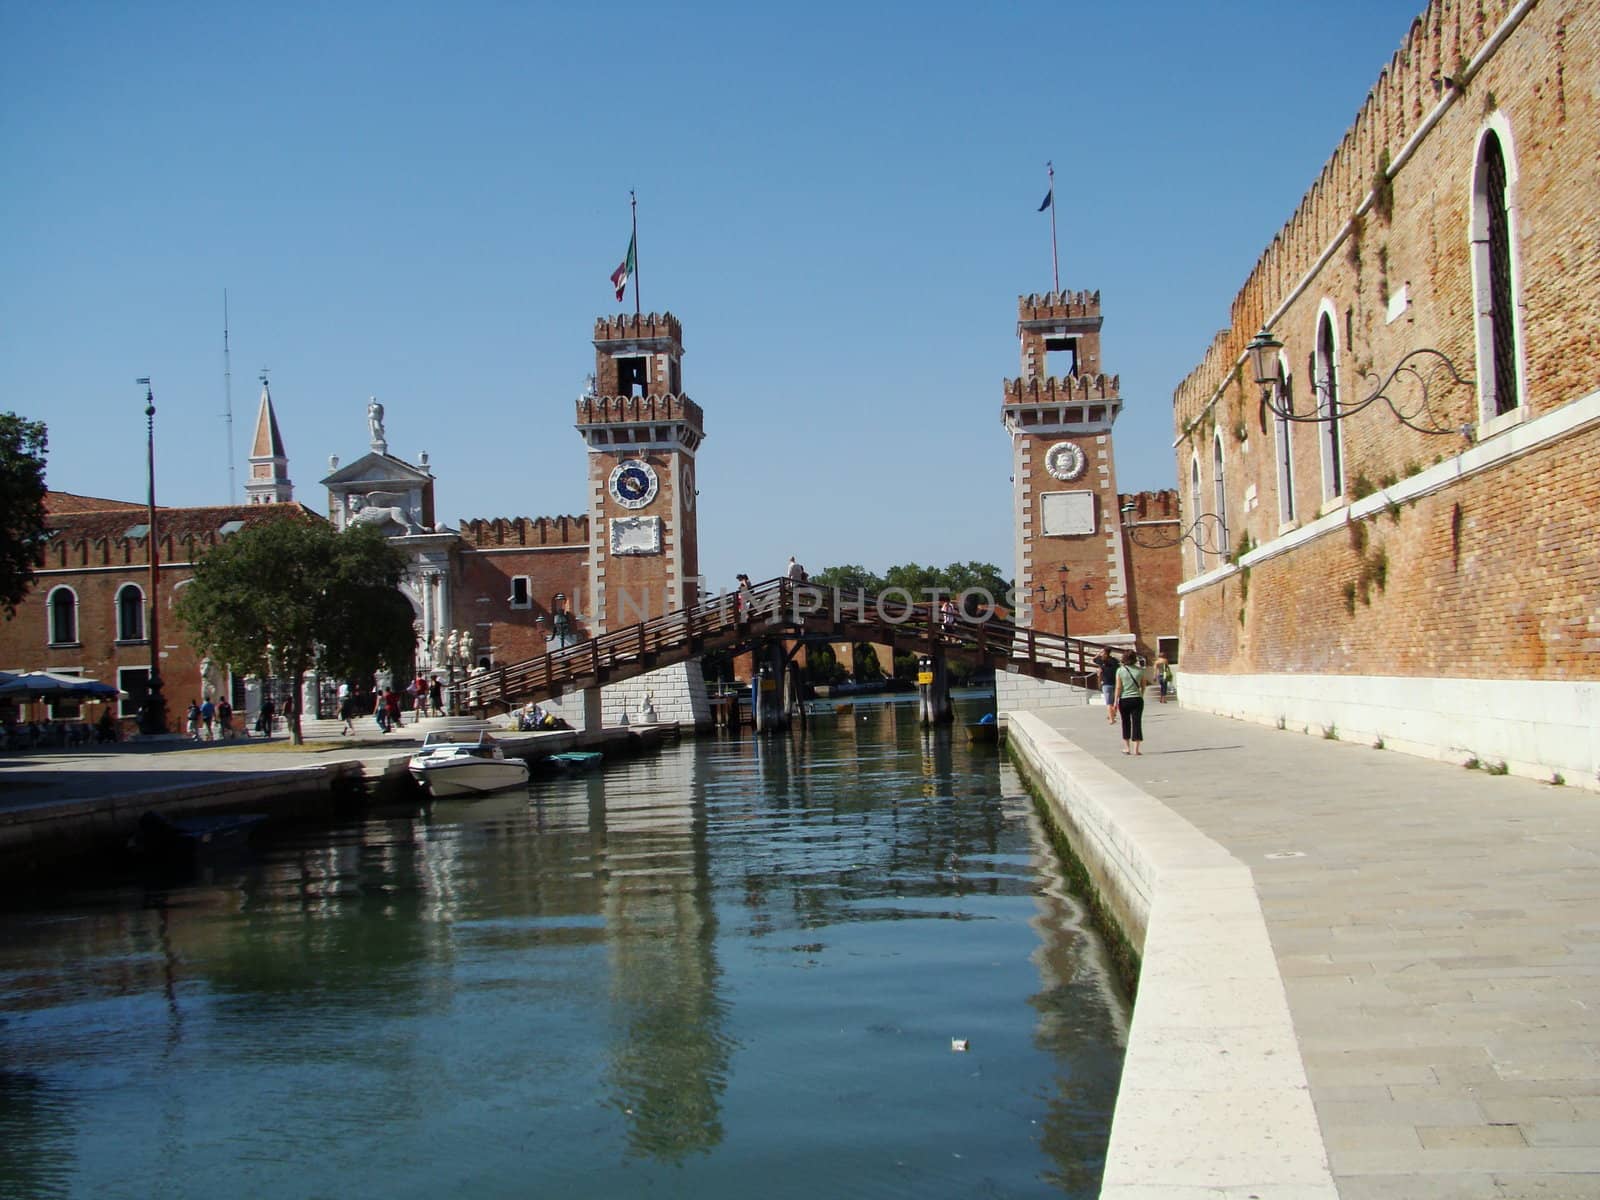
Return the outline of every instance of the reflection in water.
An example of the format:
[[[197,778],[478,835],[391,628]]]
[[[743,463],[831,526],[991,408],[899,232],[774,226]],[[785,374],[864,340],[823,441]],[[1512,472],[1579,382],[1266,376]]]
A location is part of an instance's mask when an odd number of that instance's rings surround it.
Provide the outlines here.
[[[698,1195],[1094,1195],[1121,1061],[1123,1009],[1017,782],[994,751],[918,725],[913,705],[854,708],[780,735],[690,742],[583,777],[536,778],[529,791],[381,814],[351,825],[283,832],[261,857],[158,892],[130,886],[53,898],[34,910],[0,915],[0,1196],[209,1197],[219,1193],[303,1196],[310,1163],[321,1194],[631,1196],[655,1187]],[[954,1036],[972,1039],[969,1054],[950,1053]]]

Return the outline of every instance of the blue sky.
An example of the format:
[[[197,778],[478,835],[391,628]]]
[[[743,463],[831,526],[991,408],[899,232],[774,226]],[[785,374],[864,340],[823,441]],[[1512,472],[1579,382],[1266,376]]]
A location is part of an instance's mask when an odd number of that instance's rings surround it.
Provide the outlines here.
[[[1116,464],[1122,491],[1173,486],[1171,392],[1204,352],[1259,253],[1299,202],[1421,6],[1357,0],[1335,6],[1257,2],[724,5],[363,4],[185,5],[0,1],[0,407],[49,422],[52,487],[138,501],[145,491],[142,375],[156,387],[158,500],[170,504],[224,503],[230,498],[222,348],[224,288],[230,309],[233,440],[238,493],[266,365],[299,499],[322,510],[328,456],[365,452],[367,396],[384,402],[391,453],[431,456],[442,520],[581,512],[586,464],[572,405],[591,366],[594,317],[619,310],[607,280],[627,249],[629,188],[638,190],[643,307],[674,311],[685,328],[684,389],[705,408],[707,435],[698,462],[702,567],[710,582],[775,575],[791,552],[809,566],[990,560],[1011,572],[1009,445],[998,419],[1002,379],[1017,374],[1016,296],[1051,287],[1045,160],[1055,161],[1062,286],[1102,292],[1105,368],[1122,376]]]

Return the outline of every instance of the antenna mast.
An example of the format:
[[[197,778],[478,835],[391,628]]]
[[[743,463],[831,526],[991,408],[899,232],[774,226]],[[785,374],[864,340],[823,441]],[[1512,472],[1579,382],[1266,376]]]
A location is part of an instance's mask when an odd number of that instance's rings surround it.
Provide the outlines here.
[[[225,421],[227,445],[228,491],[228,502],[231,506],[236,503],[236,496],[232,409],[231,402],[231,363],[230,358],[227,290],[224,288],[224,357]]]

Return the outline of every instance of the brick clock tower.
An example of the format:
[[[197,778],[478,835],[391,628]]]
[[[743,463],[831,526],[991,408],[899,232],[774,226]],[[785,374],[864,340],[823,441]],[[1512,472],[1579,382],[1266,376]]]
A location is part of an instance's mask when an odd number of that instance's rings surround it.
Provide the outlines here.
[[[1062,591],[1061,566],[1067,567],[1066,593],[1084,611],[1067,611],[1069,635],[1119,645],[1133,644],[1135,619],[1130,610],[1130,587],[1112,440],[1113,426],[1121,406],[1118,376],[1104,374],[1101,359],[1101,313],[1099,292],[1060,292],[1019,297],[1018,320],[1022,375],[1004,383],[1003,423],[1012,440],[1015,555],[1019,621],[1055,634],[1062,631],[1062,610],[1042,611],[1036,587],[1046,588],[1045,601],[1056,604]]]
[[[683,393],[681,362],[684,353],[681,325],[670,313],[599,317],[594,326],[595,371],[577,405],[577,428],[585,439],[589,461],[587,509],[592,540],[587,597],[581,599],[595,633],[614,631],[691,606],[699,599],[699,577],[695,459],[704,435],[702,410]],[[605,689],[606,725],[618,723],[618,709],[633,721],[648,704],[662,719],[710,720],[697,660]]]

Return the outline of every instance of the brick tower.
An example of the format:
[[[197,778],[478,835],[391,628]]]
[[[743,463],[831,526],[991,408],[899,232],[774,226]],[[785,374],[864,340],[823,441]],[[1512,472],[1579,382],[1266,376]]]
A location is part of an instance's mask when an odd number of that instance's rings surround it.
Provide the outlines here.
[[[1099,292],[1056,292],[1019,297],[1018,320],[1022,374],[1004,382],[1003,422],[1013,444],[1015,568],[1019,621],[1056,634],[1063,629],[1063,611],[1042,612],[1036,587],[1046,588],[1045,601],[1055,604],[1062,591],[1061,567],[1067,567],[1066,592],[1084,611],[1067,611],[1070,636],[1127,645],[1135,639],[1129,601],[1130,588],[1112,441],[1113,426],[1121,406],[1118,377],[1102,372],[1100,337],[1102,322]]]
[[[674,611],[697,602],[699,571],[694,463],[704,433],[702,409],[682,393],[682,333],[679,321],[671,313],[597,318],[594,332],[595,372],[585,393],[577,402],[577,428],[585,439],[589,456],[588,509],[593,546],[590,560],[589,603],[592,628],[603,633]]]

